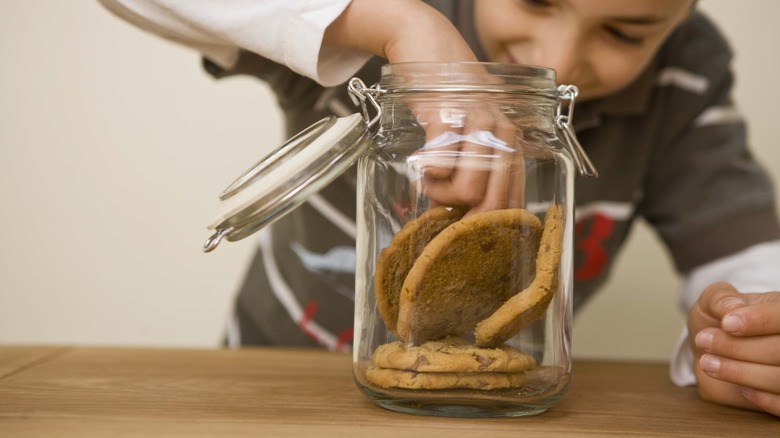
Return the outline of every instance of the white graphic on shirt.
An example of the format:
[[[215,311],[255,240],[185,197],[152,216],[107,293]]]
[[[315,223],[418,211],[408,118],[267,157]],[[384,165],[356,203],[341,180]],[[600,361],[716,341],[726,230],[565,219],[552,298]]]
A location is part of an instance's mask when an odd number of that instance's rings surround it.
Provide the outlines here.
[[[298,256],[301,262],[308,271],[312,272],[321,273],[330,272],[342,274],[354,274],[355,270],[356,257],[355,248],[346,246],[337,246],[332,248],[325,253],[318,253],[310,251],[298,242],[293,242],[290,246]]]
[[[657,80],[657,84],[661,86],[675,86],[681,89],[698,94],[703,94],[709,89],[709,80],[704,76],[693,73],[678,67],[666,67],[660,71]]]
[[[310,251],[298,242],[292,242],[290,245],[291,249],[295,252],[305,269],[309,272],[318,274],[323,281],[330,284],[332,290],[350,300],[354,302],[355,296],[354,287],[348,287],[332,275],[346,275],[355,276],[356,254],[354,246],[340,246],[334,247],[325,253],[318,253]]]

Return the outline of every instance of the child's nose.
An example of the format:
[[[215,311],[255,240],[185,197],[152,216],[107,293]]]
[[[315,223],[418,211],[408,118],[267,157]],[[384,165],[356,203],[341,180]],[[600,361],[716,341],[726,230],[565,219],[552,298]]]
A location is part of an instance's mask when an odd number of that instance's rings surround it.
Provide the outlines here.
[[[549,38],[545,41],[537,44],[537,53],[535,61],[539,65],[555,69],[558,84],[566,83],[569,84],[574,83],[584,58],[584,53],[582,53],[582,46],[575,36],[564,36],[558,35],[558,38]]]

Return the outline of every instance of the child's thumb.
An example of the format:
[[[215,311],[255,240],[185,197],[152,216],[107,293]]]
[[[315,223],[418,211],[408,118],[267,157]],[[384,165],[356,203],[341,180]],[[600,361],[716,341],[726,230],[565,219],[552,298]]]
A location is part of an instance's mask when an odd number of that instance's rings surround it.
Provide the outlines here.
[[[701,296],[700,301],[709,314],[718,319],[722,318],[728,313],[738,308],[746,305],[744,298],[730,283],[720,282],[708,286],[703,292]]]

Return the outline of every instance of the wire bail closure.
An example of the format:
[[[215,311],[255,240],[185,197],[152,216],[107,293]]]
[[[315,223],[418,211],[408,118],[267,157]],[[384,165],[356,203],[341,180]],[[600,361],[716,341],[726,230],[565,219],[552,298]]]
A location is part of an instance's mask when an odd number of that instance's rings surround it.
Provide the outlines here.
[[[360,107],[368,129],[372,127],[381,119],[382,110],[376,99],[387,91],[380,89],[378,84],[368,88],[361,79],[354,77],[348,83],[348,91],[350,98],[355,105]],[[366,100],[370,102],[376,112],[374,118],[370,117],[367,105]]]
[[[579,91],[577,87],[573,85],[560,85],[557,90],[559,98],[559,104],[556,110],[555,123],[561,131],[563,135],[565,144],[569,150],[576,165],[580,175],[590,177],[598,177],[598,171],[587,155],[582,146],[577,139],[572,126],[573,115],[576,97],[578,96]],[[563,101],[569,101],[566,116],[562,112]]]

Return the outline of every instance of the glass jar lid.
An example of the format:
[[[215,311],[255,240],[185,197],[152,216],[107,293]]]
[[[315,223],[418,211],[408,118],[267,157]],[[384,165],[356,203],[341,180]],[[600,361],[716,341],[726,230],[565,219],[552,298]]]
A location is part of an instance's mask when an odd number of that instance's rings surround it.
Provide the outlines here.
[[[205,242],[203,248],[204,252],[210,252],[225,238],[230,241],[236,241],[248,236],[283,216],[304,202],[311,195],[320,190],[346,171],[362,155],[369,145],[367,125],[360,113],[344,117],[329,116],[317,122],[290,139],[250,168],[229,185],[220,196],[221,201],[214,217],[207,226],[213,233]]]

